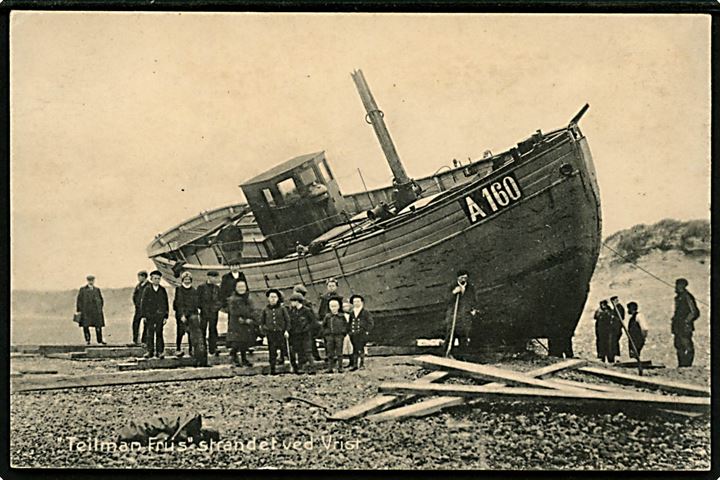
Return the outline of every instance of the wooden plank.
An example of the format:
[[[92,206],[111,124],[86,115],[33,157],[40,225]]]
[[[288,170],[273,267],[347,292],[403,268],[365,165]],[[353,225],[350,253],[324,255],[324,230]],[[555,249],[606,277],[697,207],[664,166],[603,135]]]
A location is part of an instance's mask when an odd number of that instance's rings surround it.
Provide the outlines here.
[[[583,390],[558,384],[548,380],[544,380],[522,373],[510,370],[498,368],[493,366],[461,361],[453,359],[429,355],[424,355],[413,359],[413,361],[425,367],[445,370],[491,382],[499,382],[503,384],[534,387],[539,388],[575,390],[581,391]]]
[[[58,374],[58,371],[53,369],[18,369],[18,372],[22,374],[39,375],[51,375]]]
[[[346,409],[338,411],[329,416],[327,420],[338,421],[346,421],[355,419],[370,415],[401,404],[418,397],[414,395],[404,395],[400,396],[390,395],[376,395],[359,404],[357,404]],[[449,372],[436,371],[414,380],[414,383],[426,383],[437,382],[449,376]]]
[[[711,399],[687,396],[671,396],[631,392],[626,393],[565,390],[557,390],[541,388],[512,387],[503,387],[489,388],[485,386],[467,385],[396,383],[385,383],[380,385],[379,392],[402,394],[460,396],[472,398],[504,399],[552,402],[586,405],[593,403],[605,405],[618,405],[623,406],[632,405],[695,411],[708,411]]]
[[[170,382],[233,377],[238,374],[230,367],[213,367],[211,368],[195,368],[179,370],[153,370],[133,372],[118,372],[77,376],[73,375],[45,378],[22,376],[11,381],[11,393],[21,392],[90,387],[149,383]]]
[[[706,387],[690,384],[660,379],[656,377],[640,376],[623,372],[619,372],[603,368],[589,366],[580,368],[579,371],[617,382],[623,384],[652,389],[678,394],[695,396],[710,397],[710,390]]]
[[[408,417],[415,417],[428,415],[442,410],[442,409],[464,404],[469,400],[464,397],[443,396],[424,400],[420,402],[385,411],[369,416],[367,420],[376,421],[390,421],[397,420]],[[526,375],[539,378],[548,375],[561,371],[576,368],[587,363],[583,360],[577,359],[569,359],[564,361],[553,364],[527,372]],[[505,384],[494,382],[482,386],[485,388],[496,388]]]
[[[583,387],[591,390],[607,392],[628,392],[628,390],[617,387],[606,385],[601,385],[561,379],[554,380],[559,383],[563,383],[572,386]],[[701,416],[703,413],[681,411],[677,410],[661,409],[663,412],[688,418],[695,418]]]
[[[110,358],[141,357],[146,350],[142,347],[128,347],[124,346],[122,347],[113,347],[107,348],[89,347],[85,349],[86,357],[87,358],[99,359]]]

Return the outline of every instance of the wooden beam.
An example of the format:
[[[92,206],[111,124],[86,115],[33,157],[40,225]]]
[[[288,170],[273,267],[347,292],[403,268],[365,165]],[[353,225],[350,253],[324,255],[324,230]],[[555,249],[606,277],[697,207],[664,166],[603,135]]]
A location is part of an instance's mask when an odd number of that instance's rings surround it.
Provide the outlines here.
[[[708,388],[702,386],[660,379],[656,377],[640,376],[623,372],[619,372],[603,368],[589,366],[580,368],[579,371],[617,382],[618,383],[663,391],[671,393],[694,396],[707,397],[711,396]]]
[[[510,370],[498,368],[493,366],[461,361],[452,359],[429,355],[423,355],[412,360],[427,368],[432,368],[444,370],[490,382],[499,382],[503,384],[531,387],[553,389],[576,390],[582,393],[582,389],[561,385],[549,380],[542,380],[526,374]]]
[[[376,395],[359,404],[357,404],[346,409],[338,411],[329,416],[327,420],[340,421],[348,421],[379,412],[417,398],[417,395],[403,395],[399,396],[393,395]],[[449,376],[449,372],[436,371],[415,380],[414,383],[426,383],[437,382]]]
[[[590,390],[606,392],[619,392],[624,393],[629,392],[628,390],[608,385],[601,385],[575,381],[560,379],[556,379],[555,382],[566,384],[569,386],[583,387]],[[663,412],[688,418],[695,418],[702,415],[702,413],[681,411],[677,410],[661,409]]]
[[[686,396],[671,396],[631,392],[626,393],[581,391],[560,390],[518,387],[514,388],[506,387],[488,388],[484,386],[466,385],[430,384],[421,385],[410,383],[385,383],[380,385],[379,392],[402,394],[461,396],[471,398],[504,399],[552,402],[580,405],[598,404],[607,405],[632,405],[695,411],[707,411],[710,406],[710,399]]]
[[[34,391],[88,387],[167,382],[174,382],[205,379],[226,378],[232,377],[238,374],[230,367],[213,367],[211,368],[195,368],[179,370],[154,370],[131,372],[118,372],[86,375],[80,376],[73,375],[44,378],[29,376],[23,376],[11,380],[11,393]]]
[[[368,420],[380,422],[381,421],[391,421],[409,417],[415,417],[428,415],[442,410],[443,409],[467,403],[469,399],[464,397],[444,396],[424,400],[416,403],[374,414],[368,417]],[[576,368],[586,363],[585,361],[577,359],[570,359],[527,372],[526,375],[539,378],[548,375],[561,371]],[[495,382],[481,386],[485,388],[497,388],[504,384]]]

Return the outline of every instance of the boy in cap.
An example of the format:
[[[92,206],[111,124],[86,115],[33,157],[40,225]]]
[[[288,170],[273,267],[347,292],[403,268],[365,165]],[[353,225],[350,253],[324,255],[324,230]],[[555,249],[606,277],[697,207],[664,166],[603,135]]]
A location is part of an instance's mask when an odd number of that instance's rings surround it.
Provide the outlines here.
[[[80,314],[80,320],[79,324],[83,329],[84,338],[88,346],[91,340],[90,331],[90,327],[95,327],[97,344],[107,344],[103,341],[102,330],[104,323],[104,315],[103,311],[104,301],[100,289],[94,285],[95,279],[94,275],[87,275],[86,279],[87,284],[79,289],[76,302],[76,314]]]
[[[286,341],[289,337],[288,331],[289,325],[289,316],[287,310],[281,305],[282,296],[279,290],[272,288],[266,291],[268,303],[262,311],[260,317],[260,332],[267,337],[269,355],[270,371],[271,376],[276,374],[277,350],[286,351]]]
[[[298,284],[293,287],[293,293],[300,293],[303,297],[303,305],[313,313],[313,322],[310,329],[309,336],[309,343],[310,351],[309,353],[315,361],[321,360],[318,349],[316,339],[320,334],[319,322],[317,317],[314,312],[314,306],[312,302],[307,299],[308,292],[304,285]]]
[[[199,303],[201,326],[203,334],[203,342],[207,337],[208,352],[216,356],[220,355],[217,349],[218,331],[217,332],[218,317],[218,313],[221,307],[220,287],[218,285],[220,277],[217,271],[212,270],[207,272],[207,277],[206,282],[197,287]]]
[[[193,344],[190,332],[190,325],[192,321],[196,320],[199,310],[199,300],[197,291],[192,285],[192,274],[188,271],[184,271],[181,276],[181,285],[176,287],[173,304],[173,310],[175,311],[176,325],[176,356],[179,357],[183,356],[182,345],[183,338],[187,333],[190,353],[192,356],[193,350]]]
[[[350,366],[351,372],[360,368],[364,368],[365,346],[369,338],[370,332],[373,330],[374,322],[371,315],[364,307],[364,296],[357,294],[353,294],[350,298],[353,307],[349,315],[349,333],[353,351],[351,358]]]
[[[329,313],[327,313],[322,322],[322,331],[325,341],[327,367],[328,373],[333,373],[336,362],[338,373],[342,373],[343,369],[342,364],[342,345],[344,336],[347,334],[348,330],[346,319],[340,309],[342,298],[338,297],[331,297],[328,302]]]
[[[149,284],[147,271],[143,270],[140,270],[137,275],[138,282],[133,291],[133,303],[135,309],[132,324],[132,343],[137,346],[145,343],[146,329],[144,325],[143,326],[142,336],[140,336],[140,330],[141,318],[140,305],[143,291]]]
[[[299,374],[303,368],[309,370],[307,356],[310,350],[310,333],[315,321],[315,317],[311,310],[304,305],[304,298],[300,293],[296,292],[290,296],[289,323],[288,333],[289,331],[290,361],[294,373]]]

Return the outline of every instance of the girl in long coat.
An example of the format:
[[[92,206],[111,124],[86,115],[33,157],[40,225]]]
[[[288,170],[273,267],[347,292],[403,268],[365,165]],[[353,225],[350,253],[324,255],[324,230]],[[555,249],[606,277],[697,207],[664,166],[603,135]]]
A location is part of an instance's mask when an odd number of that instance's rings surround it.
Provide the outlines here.
[[[235,365],[252,366],[247,357],[247,350],[254,345],[256,340],[255,315],[249,296],[249,290],[245,280],[240,280],[236,283],[234,293],[229,297],[227,302],[228,310],[228,329],[226,339],[227,344],[230,348],[230,355]],[[239,363],[237,356],[238,351],[242,357]]]

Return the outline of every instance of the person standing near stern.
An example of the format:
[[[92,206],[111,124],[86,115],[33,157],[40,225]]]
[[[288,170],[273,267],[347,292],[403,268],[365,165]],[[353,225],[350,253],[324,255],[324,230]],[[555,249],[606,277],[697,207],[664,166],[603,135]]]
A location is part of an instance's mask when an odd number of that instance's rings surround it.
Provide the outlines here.
[[[627,305],[627,311],[629,316],[627,328],[629,337],[628,340],[629,357],[638,359],[644,346],[647,337],[648,331],[643,315],[639,313],[639,308],[637,302],[629,302]],[[635,350],[635,349],[637,349],[637,356]]]
[[[160,285],[162,274],[160,271],[156,270],[150,273],[150,281],[151,285],[144,290],[141,301],[141,309],[142,319],[147,327],[146,344],[147,351],[143,357],[150,358],[154,356],[158,358],[164,358],[164,347],[163,328],[169,315],[169,310],[168,297],[165,288]]]
[[[473,285],[469,279],[469,271],[462,269],[457,272],[457,279],[451,286],[451,293],[452,297],[448,304],[448,308],[446,312],[445,322],[447,330],[447,334],[443,344],[446,352],[447,351],[451,336],[457,339],[460,348],[466,347],[469,343],[470,339],[470,332],[473,320],[477,312],[476,307],[477,302],[476,293]],[[455,313],[455,327],[453,332],[453,317]],[[455,311],[455,305],[457,305],[457,311]]]
[[[79,324],[83,329],[84,338],[87,345],[90,345],[91,339],[90,326],[95,328],[97,343],[103,345],[107,344],[103,341],[102,330],[104,323],[104,316],[103,311],[104,301],[100,289],[94,286],[95,278],[93,275],[86,276],[87,284],[79,289],[76,302],[76,314],[80,314],[80,320]]]
[[[149,284],[147,271],[143,270],[137,273],[138,284],[135,287],[133,293],[133,302],[135,310],[132,325],[132,343],[137,346],[144,344],[146,340],[146,328],[144,324],[142,326],[142,336],[140,336],[141,317],[140,305],[143,291]]]
[[[693,340],[694,322],[700,315],[694,296],[687,290],[688,282],[685,278],[680,278],[676,280],[675,287],[674,312],[671,323],[671,331],[674,336],[674,346],[676,350],[678,362],[678,368],[691,367],[694,359],[694,345]]]

